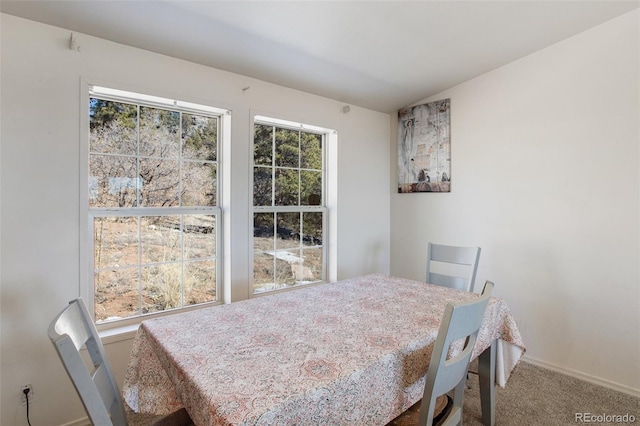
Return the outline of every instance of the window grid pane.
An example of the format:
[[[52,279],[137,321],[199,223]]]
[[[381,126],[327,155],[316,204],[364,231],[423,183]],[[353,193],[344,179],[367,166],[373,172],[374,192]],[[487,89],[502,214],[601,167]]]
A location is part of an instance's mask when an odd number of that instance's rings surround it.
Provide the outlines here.
[[[94,232],[95,248],[94,252],[96,305],[96,321],[105,321],[178,308],[188,305],[216,301],[216,264],[217,260],[216,241],[216,214],[195,214],[173,215],[162,216],[121,216],[115,217],[103,216],[94,218]],[[125,313],[119,306],[129,306]]]

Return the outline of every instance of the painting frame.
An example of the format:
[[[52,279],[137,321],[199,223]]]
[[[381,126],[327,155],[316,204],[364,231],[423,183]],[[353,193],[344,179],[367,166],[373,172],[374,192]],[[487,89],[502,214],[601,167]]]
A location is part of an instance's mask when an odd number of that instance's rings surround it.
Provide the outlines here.
[[[451,192],[451,124],[450,99],[445,99],[404,108],[398,110],[398,193],[441,192]]]

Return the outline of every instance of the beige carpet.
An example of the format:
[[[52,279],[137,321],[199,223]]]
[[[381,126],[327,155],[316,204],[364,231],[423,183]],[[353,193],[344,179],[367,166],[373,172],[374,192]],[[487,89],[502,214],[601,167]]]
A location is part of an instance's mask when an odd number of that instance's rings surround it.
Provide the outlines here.
[[[574,421],[577,413],[589,413],[593,415],[623,415],[627,414],[635,416],[635,425],[640,424],[640,399],[542,368],[522,362],[516,367],[505,389],[497,388],[496,394],[496,426],[549,426],[587,424]],[[471,374],[468,382],[469,388],[465,393],[463,417],[463,425],[481,426],[481,414],[477,375]],[[140,426],[151,420],[151,416],[132,415],[131,426]],[[616,424],[615,422],[603,423],[590,423],[591,425]]]
[[[576,421],[576,413],[589,413],[593,415],[623,415],[627,414],[635,416],[635,424],[640,424],[640,399],[610,389],[595,385],[521,361],[514,371],[505,388],[497,388],[496,405],[496,426],[512,425],[517,426],[548,426],[585,424]],[[463,425],[481,425],[481,414],[477,375],[471,375],[469,381],[470,388],[465,393]],[[591,425],[616,424],[615,422],[603,423],[596,422]]]

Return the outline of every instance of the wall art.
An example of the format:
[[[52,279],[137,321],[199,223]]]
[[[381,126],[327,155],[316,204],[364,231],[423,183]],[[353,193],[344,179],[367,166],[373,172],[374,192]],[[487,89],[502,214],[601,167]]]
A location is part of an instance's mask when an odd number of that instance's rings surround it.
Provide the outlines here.
[[[450,192],[451,177],[450,120],[450,99],[446,99],[405,108],[398,111],[398,193],[435,192]]]

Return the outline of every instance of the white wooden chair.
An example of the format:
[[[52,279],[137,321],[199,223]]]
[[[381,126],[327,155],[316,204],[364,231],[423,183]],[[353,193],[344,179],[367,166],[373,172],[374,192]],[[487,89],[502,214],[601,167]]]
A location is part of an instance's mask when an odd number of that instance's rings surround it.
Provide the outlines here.
[[[429,242],[427,256],[426,282],[434,284],[467,291],[473,291],[481,249],[480,247],[463,247],[435,244]]]
[[[49,327],[48,334],[76,390],[93,425],[104,426],[125,426],[129,424],[127,415],[119,389],[106,358],[104,348],[83,299],[79,298],[74,300],[54,318]],[[160,420],[154,419],[153,425],[189,425],[193,423],[185,410],[181,409]],[[85,347],[90,358],[92,366],[85,364],[80,351]]]

